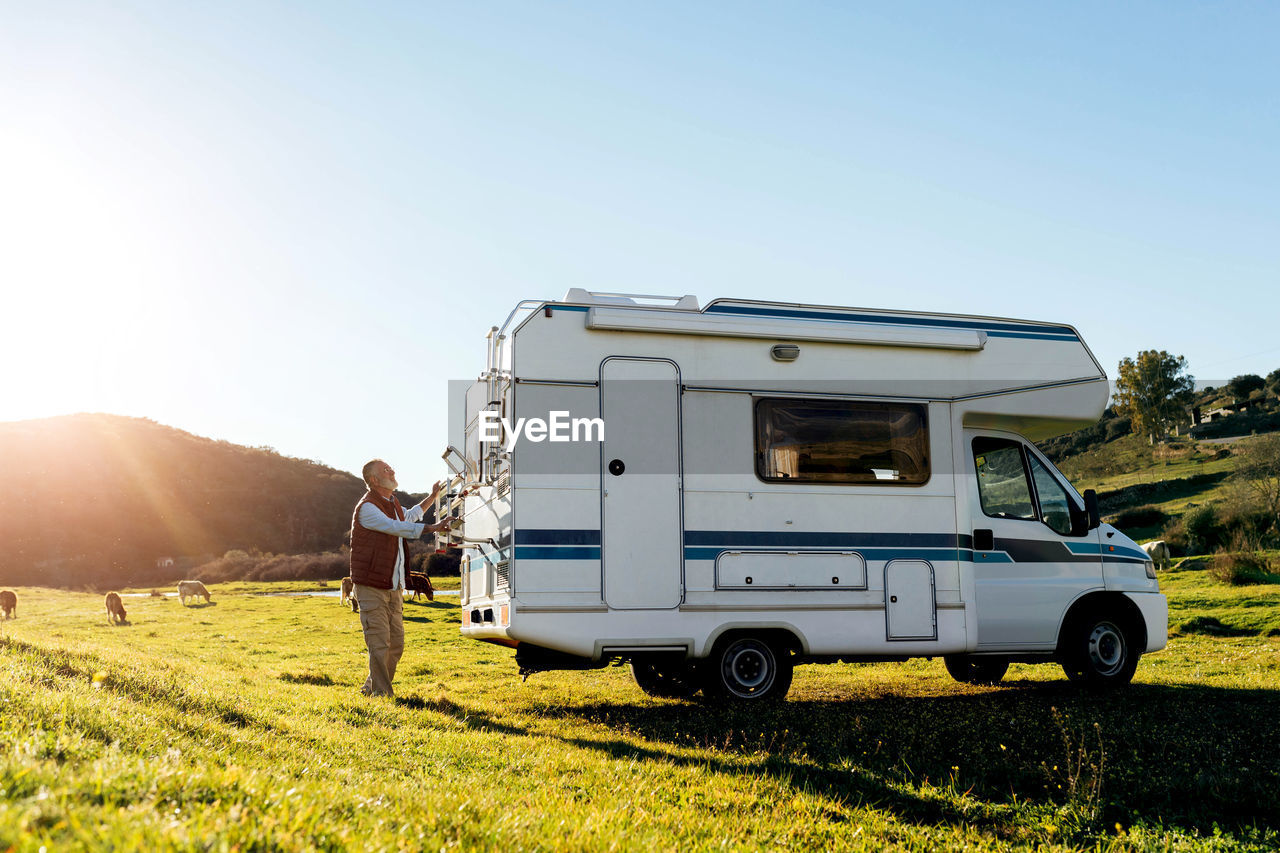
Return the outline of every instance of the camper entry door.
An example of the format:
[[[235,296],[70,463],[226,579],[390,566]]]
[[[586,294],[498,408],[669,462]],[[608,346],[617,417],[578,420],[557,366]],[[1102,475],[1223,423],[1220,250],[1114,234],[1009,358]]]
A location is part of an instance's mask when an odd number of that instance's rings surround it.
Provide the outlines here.
[[[667,609],[679,606],[682,598],[682,534],[679,370],[673,361],[658,359],[608,358],[602,363],[600,386],[604,439],[601,445],[602,563],[605,602],[613,609]]]

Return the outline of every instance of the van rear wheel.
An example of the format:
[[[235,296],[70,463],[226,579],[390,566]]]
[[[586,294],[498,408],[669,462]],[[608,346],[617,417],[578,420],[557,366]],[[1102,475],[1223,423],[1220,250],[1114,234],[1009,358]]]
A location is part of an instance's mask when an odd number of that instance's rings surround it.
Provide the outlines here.
[[[943,658],[947,671],[956,681],[967,684],[992,685],[999,683],[1006,673],[1009,665],[1008,660],[1003,658],[965,655],[948,655]]]
[[[1062,659],[1063,668],[1069,680],[1097,686],[1117,686],[1129,683],[1134,675],[1140,654],[1135,646],[1134,634],[1126,621],[1114,614],[1105,612],[1080,619],[1072,626],[1065,637]]]
[[[789,689],[793,675],[793,666],[789,652],[756,638],[740,637],[719,643],[704,666],[703,691],[709,699],[761,703],[783,699]]]
[[[695,671],[685,661],[663,660],[656,660],[652,658],[633,658],[630,663],[631,672],[636,683],[647,695],[663,698],[677,698],[686,699],[692,697],[701,687]]]

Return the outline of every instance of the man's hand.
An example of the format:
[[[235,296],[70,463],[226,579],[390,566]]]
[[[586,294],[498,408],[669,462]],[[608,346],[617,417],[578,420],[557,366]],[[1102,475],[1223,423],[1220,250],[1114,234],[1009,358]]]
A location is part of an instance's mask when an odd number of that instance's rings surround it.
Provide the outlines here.
[[[443,532],[449,528],[451,520],[450,517],[434,524],[425,525],[428,532],[435,533]]]
[[[428,507],[434,503],[443,486],[443,481],[438,481],[434,484],[430,493],[418,505],[425,511]]]

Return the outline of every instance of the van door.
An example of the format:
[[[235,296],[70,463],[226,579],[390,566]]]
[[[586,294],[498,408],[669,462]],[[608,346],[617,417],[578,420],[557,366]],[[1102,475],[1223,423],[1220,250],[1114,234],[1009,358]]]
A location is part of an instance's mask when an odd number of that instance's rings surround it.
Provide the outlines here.
[[[604,600],[613,609],[674,608],[680,604],[683,592],[680,421],[680,388],[678,368],[673,361],[653,359],[609,358],[602,362],[600,388],[604,436],[601,446],[602,557]]]
[[[886,635],[889,640],[937,640],[936,604],[936,585],[932,566],[928,561],[913,559],[897,559],[886,563],[884,583],[886,610]]]
[[[1052,466],[1023,441],[1011,435],[987,434],[965,430],[966,453],[960,461],[966,466],[965,489],[971,525],[979,650],[1047,650],[1055,647],[1060,620],[1069,604],[1083,592],[1102,587],[1102,565],[1095,531],[1089,530],[1082,503],[1074,491],[1059,481]]]

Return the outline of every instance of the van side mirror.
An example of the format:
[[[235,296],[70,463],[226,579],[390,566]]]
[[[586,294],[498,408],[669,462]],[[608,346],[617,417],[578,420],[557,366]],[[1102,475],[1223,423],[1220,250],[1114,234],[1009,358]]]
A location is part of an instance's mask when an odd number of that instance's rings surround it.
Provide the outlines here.
[[[1083,494],[1087,516],[1088,530],[1099,528],[1101,521],[1098,500],[1096,491],[1092,489],[1086,489]]]

